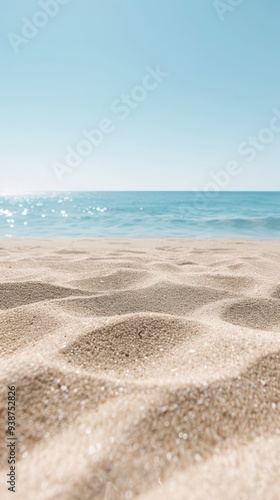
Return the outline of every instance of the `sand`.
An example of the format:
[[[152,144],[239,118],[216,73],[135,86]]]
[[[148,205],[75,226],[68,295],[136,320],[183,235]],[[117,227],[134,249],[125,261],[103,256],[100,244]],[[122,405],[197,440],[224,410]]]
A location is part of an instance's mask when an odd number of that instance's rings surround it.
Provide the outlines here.
[[[17,497],[21,500],[90,500],[95,499],[182,500],[229,499],[276,500],[280,498],[280,242],[221,240],[2,240],[0,246],[0,439],[0,499],[12,498],[7,490],[8,450],[6,446],[7,386],[16,385]]]

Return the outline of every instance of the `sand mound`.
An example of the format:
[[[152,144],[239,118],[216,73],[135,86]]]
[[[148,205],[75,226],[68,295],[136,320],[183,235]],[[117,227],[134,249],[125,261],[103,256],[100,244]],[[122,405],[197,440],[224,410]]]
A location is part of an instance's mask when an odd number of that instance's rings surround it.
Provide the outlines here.
[[[122,374],[128,368],[132,369],[135,364],[139,374],[139,366],[141,371],[145,371],[151,362],[159,362],[164,356],[166,352],[178,346],[178,343],[186,341],[199,333],[199,329],[196,323],[179,321],[173,318],[148,315],[133,315],[124,319],[113,322],[103,328],[97,329],[81,337],[62,351],[67,361],[84,369],[96,371],[100,370],[113,372],[116,374]]]
[[[148,278],[149,276],[148,272],[138,271],[121,270],[108,275],[101,275],[97,277],[83,279],[69,282],[70,287],[76,287],[82,290],[96,292],[94,291],[113,290],[119,290],[132,287],[133,285],[140,284]]]
[[[262,330],[280,330],[280,306],[278,300],[268,299],[255,299],[251,298],[236,302],[225,308],[223,315],[224,320],[237,325]]]

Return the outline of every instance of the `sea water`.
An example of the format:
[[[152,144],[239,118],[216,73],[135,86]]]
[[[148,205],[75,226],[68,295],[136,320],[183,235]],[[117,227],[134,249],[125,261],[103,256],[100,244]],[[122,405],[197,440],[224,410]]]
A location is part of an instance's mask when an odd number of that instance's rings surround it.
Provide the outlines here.
[[[231,238],[280,239],[280,192],[220,192],[216,193],[192,192],[147,192],[63,192],[17,195],[0,195],[0,237],[59,238],[67,237],[76,238]]]

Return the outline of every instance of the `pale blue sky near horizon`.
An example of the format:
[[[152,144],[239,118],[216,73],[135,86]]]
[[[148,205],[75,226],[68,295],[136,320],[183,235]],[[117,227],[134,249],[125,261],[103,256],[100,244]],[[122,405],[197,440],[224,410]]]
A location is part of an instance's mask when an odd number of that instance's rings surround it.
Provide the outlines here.
[[[16,192],[40,190],[202,190],[212,181],[211,174],[224,170],[232,159],[239,163],[239,174],[231,177],[225,188],[231,190],[280,190],[280,130],[271,129],[271,121],[280,128],[280,73],[279,68],[280,36],[279,25],[280,5],[278,1],[246,0],[225,13],[221,21],[211,0],[135,0],[131,3],[127,0],[70,0],[59,6],[54,17],[45,14],[46,25],[38,29],[32,39],[18,39],[17,53],[12,47],[11,32],[21,37],[26,17],[30,22],[48,1],[14,0],[10,3],[0,0],[2,15],[0,21],[1,42],[0,47],[1,69],[0,89],[1,101],[0,126],[1,141],[0,158],[0,192]],[[75,149],[83,137],[82,131],[97,128],[103,119],[111,119],[113,131],[104,135],[99,145],[59,181],[53,170],[54,161],[65,164],[67,146]],[[112,112],[112,103],[126,94],[134,94],[134,86],[141,86],[149,68],[155,69],[158,65],[168,75],[139,102],[132,101],[135,107],[123,121],[120,113]],[[238,152],[238,146],[261,132],[263,141],[249,162],[250,155]],[[231,4],[227,0],[219,4]],[[262,132],[265,127],[271,131]]]

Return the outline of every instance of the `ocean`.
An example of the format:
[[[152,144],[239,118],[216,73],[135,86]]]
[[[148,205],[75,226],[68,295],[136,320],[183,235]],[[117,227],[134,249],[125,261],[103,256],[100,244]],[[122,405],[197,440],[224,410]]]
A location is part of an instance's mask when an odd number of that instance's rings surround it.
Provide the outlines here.
[[[220,192],[216,193],[189,192],[63,192],[17,195],[0,195],[0,238],[16,237],[21,238],[152,238],[219,238],[274,239],[280,238],[280,192]]]

